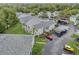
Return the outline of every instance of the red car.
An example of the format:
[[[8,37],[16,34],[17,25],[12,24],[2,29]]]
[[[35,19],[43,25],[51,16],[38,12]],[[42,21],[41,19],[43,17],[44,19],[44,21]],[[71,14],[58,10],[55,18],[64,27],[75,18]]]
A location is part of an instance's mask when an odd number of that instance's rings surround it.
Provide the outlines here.
[[[53,36],[51,35],[49,35],[45,37],[47,38],[47,39],[51,41],[53,40]]]

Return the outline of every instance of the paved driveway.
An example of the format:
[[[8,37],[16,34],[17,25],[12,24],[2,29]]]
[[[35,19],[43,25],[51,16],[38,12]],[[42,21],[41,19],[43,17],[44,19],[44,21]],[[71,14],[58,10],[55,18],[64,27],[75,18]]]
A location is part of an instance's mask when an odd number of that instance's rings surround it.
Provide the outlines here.
[[[72,28],[70,28],[67,33],[68,34],[66,34],[60,38],[56,38],[56,42],[55,40],[53,41],[48,42],[44,47],[43,52],[42,54],[47,55],[61,55],[63,52],[64,45],[69,41],[67,40],[72,40],[71,36],[74,32],[74,29]],[[72,29],[72,30],[71,31],[71,29]]]

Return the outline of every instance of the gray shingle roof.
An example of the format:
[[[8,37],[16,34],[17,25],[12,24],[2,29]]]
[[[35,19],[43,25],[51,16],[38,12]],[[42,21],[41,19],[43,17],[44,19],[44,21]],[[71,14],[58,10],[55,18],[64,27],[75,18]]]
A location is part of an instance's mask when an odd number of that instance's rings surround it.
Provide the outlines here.
[[[39,19],[38,16],[31,16],[30,12],[29,14],[23,13],[19,16],[18,17],[19,19],[22,24],[31,26],[32,25],[37,24],[35,23],[39,23]]]
[[[23,18],[28,16],[31,16],[31,14],[29,13],[23,13],[17,18],[20,18],[18,19]]]
[[[25,55],[23,54],[28,55],[29,55],[31,51],[33,40],[34,39],[32,35],[12,35],[4,34],[0,34],[0,55]]]
[[[40,28],[45,28],[51,26],[53,24],[54,24],[52,20],[48,21],[43,21],[40,23],[36,25],[35,24],[35,28],[39,29]]]
[[[26,25],[31,26],[38,24],[41,22],[41,21],[42,20],[37,17],[33,17],[31,20],[26,23]]]
[[[27,16],[29,17],[20,18],[20,22],[24,24],[25,24],[33,18],[32,16]]]

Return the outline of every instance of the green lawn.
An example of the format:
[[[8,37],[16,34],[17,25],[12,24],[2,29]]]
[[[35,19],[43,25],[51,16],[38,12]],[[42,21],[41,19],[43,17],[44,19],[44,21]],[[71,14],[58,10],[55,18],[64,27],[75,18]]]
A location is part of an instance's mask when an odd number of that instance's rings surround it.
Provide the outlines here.
[[[77,27],[78,30],[79,28],[79,24],[75,27]]]
[[[79,35],[74,34],[73,33],[72,38],[76,38],[75,39],[79,37]]]
[[[77,46],[79,46],[79,42],[69,41],[67,44],[73,48],[74,48],[75,52],[74,50],[75,55],[79,55],[79,49],[77,49]]]
[[[73,48],[77,47],[76,46],[76,43],[72,41],[69,41],[67,44]]]
[[[44,45],[45,44],[40,44],[36,43],[32,49],[32,55],[41,55],[42,53],[42,49]]]
[[[79,42],[69,41],[68,44],[69,45],[73,48],[75,49],[75,54],[78,55],[79,55],[79,49],[77,49],[77,46],[79,46]],[[74,34],[73,33],[72,38],[74,38],[74,40],[79,37],[79,35]]]
[[[45,38],[42,36],[35,36],[36,43],[37,42],[46,42]]]
[[[35,39],[35,43],[32,49],[32,55],[41,55],[42,54],[42,50],[46,42],[45,38],[43,37],[42,37],[38,36],[40,37],[36,36]],[[42,43],[39,43],[40,42]]]
[[[3,33],[8,34],[31,34],[29,33],[24,31],[23,27],[22,29],[22,24],[18,23],[8,29],[4,31],[6,32]]]

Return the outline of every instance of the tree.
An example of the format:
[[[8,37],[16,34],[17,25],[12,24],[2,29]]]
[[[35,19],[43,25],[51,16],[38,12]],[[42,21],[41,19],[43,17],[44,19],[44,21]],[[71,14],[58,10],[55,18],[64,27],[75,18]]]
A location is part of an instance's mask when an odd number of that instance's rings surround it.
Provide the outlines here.
[[[3,33],[5,29],[5,26],[1,24],[1,21],[0,24],[0,33]]]
[[[7,25],[8,28],[8,25],[11,26],[17,22],[16,11],[14,8],[10,8],[4,7],[3,10],[4,12],[6,17],[5,18],[5,22]]]
[[[39,9],[38,8],[34,8],[31,12],[34,14],[32,15],[37,15],[39,13]]]
[[[74,9],[67,7],[69,8],[67,8],[60,12],[60,16],[67,18],[69,18],[71,15],[75,15],[79,13],[79,9]]]
[[[17,21],[16,13],[16,9],[12,7],[2,7],[0,10],[0,18],[1,22],[5,27],[5,28],[9,29],[7,28],[9,27],[16,23]]]

